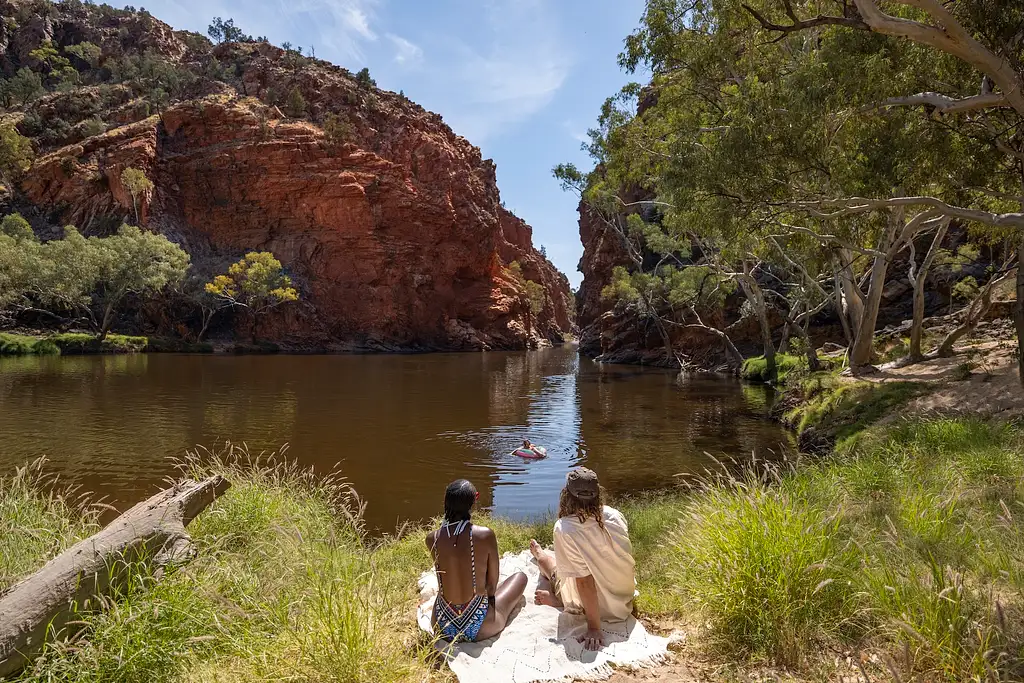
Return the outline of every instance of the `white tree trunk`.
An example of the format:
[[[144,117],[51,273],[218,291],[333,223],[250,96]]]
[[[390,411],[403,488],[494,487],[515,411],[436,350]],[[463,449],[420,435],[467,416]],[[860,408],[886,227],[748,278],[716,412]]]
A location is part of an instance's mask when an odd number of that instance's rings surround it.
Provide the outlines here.
[[[909,362],[915,363],[924,359],[921,348],[925,307],[925,294],[924,289],[928,273],[937,255],[948,228],[948,219],[941,224],[934,237],[931,245],[920,267],[916,266],[916,258],[913,239],[910,243],[911,249],[909,276],[913,289],[913,315],[911,332],[910,347],[908,357]]]
[[[184,481],[131,508],[98,533],[76,544],[47,563],[38,571],[11,587],[0,596],[0,679],[22,670],[41,650],[46,642],[66,638],[73,628],[68,623],[76,620],[76,612],[98,608],[102,603],[98,598],[118,588],[140,563],[160,567],[189,557],[192,551],[191,541],[185,528],[194,518],[230,487],[224,477],[216,476],[200,482]]]
[[[767,313],[767,307],[763,293],[755,278],[752,274],[747,264],[744,264],[744,273],[738,277],[740,285],[755,311],[761,333],[763,350],[768,374],[773,380],[777,377],[777,366],[771,328]]]
[[[858,325],[854,344],[850,354],[850,366],[854,373],[871,365],[874,348],[874,333],[888,269],[889,253],[896,241],[897,236],[903,232],[904,227],[903,212],[897,208],[890,214],[888,227],[884,236],[880,241],[878,252],[873,259],[869,281],[868,292],[863,308],[863,313]]]

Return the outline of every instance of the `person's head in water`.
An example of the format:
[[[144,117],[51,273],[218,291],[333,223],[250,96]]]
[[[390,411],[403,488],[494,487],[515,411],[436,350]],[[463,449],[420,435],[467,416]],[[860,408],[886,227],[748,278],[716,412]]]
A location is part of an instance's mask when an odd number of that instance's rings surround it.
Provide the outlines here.
[[[580,522],[584,522],[589,518],[594,518],[603,529],[603,497],[596,473],[586,467],[580,467],[568,472],[566,479],[566,485],[561,492],[558,517],[576,516]]]
[[[478,497],[478,492],[474,485],[466,479],[460,479],[449,484],[445,492],[444,507],[444,521],[451,523],[470,520],[472,508]]]
[[[528,439],[524,439],[523,442],[523,446],[526,448],[532,448],[532,444],[530,440]]]

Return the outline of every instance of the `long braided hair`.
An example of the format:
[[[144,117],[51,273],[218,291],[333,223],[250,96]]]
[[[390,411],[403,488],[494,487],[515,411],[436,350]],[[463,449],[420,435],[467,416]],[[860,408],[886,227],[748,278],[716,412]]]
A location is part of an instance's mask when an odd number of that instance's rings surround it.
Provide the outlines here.
[[[444,505],[444,523],[454,523],[471,520],[471,510],[477,499],[477,490],[471,482],[465,479],[460,479],[449,484],[445,492]]]

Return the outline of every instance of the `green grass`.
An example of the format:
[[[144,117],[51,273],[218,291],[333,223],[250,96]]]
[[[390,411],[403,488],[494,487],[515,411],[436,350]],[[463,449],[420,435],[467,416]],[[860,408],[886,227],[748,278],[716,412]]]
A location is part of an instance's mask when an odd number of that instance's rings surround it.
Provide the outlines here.
[[[393,550],[389,562],[382,562],[364,542],[355,501],[342,481],[319,479],[294,467],[253,465],[235,451],[191,467],[196,477],[213,470],[225,473],[234,486],[189,527],[199,553],[193,562],[155,582],[142,573],[133,574],[135,583],[104,613],[80,615],[88,625],[78,642],[50,646],[37,666],[22,677],[24,681],[245,681],[253,680],[374,681],[404,680],[426,671],[409,609],[415,596],[414,565],[422,565],[416,553],[408,552],[406,562],[394,561],[403,554]],[[36,564],[52,553],[35,547]],[[39,526],[50,526],[48,520],[38,519]]]
[[[707,642],[730,658],[737,652],[756,659],[793,664],[814,657],[822,648],[856,646],[882,656],[873,676],[890,681],[889,665],[905,680],[1019,680],[1024,664],[1024,599],[1024,523],[1019,519],[1024,505],[1024,451],[1021,431],[972,419],[945,419],[902,423],[866,432],[862,439],[847,442],[834,457],[779,474],[716,481],[687,502],[673,545],[674,586],[687,606],[707,624]]]
[[[56,490],[53,481],[43,474],[44,461],[40,459],[18,469],[12,476],[0,478],[0,593],[22,575],[38,566],[44,557],[58,553],[96,530],[96,515],[83,509],[77,504],[73,490]]]
[[[149,341],[146,337],[109,334],[101,343],[95,335],[84,333],[62,333],[41,337],[0,333],[0,355],[45,355],[110,353],[133,353],[148,350]]]
[[[763,662],[820,669],[837,652],[863,652],[871,680],[1022,680],[1024,659],[1024,431],[1018,427],[958,418],[900,422],[867,428],[841,443],[832,457],[732,476],[712,477],[688,492],[616,501],[629,522],[637,564],[640,612],[650,620],[690,623],[693,640],[718,661],[741,667]],[[344,482],[319,479],[294,467],[252,465],[236,452],[189,466],[196,477],[211,471],[225,472],[234,487],[189,527],[200,552],[193,562],[155,582],[143,576],[104,614],[81,615],[89,625],[75,645],[54,645],[24,681],[232,681],[255,680],[364,681],[430,680],[439,676],[427,663],[427,646],[415,627],[416,577],[431,564],[422,539],[427,526],[409,527],[392,537],[372,541],[363,536],[358,508]],[[0,550],[7,584],[94,527],[94,518],[81,516],[65,497],[41,494],[37,478],[24,473],[0,486]],[[496,531],[502,551],[521,551],[532,537],[550,544],[551,520],[522,523],[483,518]]]
[[[764,356],[760,356],[745,359],[741,371],[741,378],[747,380],[767,383],[772,381],[767,365],[767,361]],[[806,359],[801,357],[779,353],[776,357],[777,376],[774,381],[777,385],[785,384],[787,376],[795,370],[806,369],[807,365]]]
[[[62,333],[46,338],[59,348],[63,354],[118,353],[132,353],[145,351],[149,340],[141,336],[131,336],[115,334],[108,334],[106,338],[101,341],[94,335],[85,333]]]
[[[60,353],[60,349],[49,339],[42,339],[35,337],[5,333],[0,333],[0,356],[29,355],[55,355]]]
[[[811,428],[818,430],[825,439],[834,444],[853,437],[885,416],[896,412],[900,407],[914,398],[925,394],[928,388],[924,383],[908,382],[873,382],[849,380],[825,372],[812,375],[791,388],[784,402],[793,407],[784,414],[784,421],[800,434]]]

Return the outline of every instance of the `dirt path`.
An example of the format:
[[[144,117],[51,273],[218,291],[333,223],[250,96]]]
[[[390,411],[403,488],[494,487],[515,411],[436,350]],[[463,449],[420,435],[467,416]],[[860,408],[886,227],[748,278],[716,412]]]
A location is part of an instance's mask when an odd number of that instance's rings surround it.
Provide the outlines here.
[[[931,360],[904,368],[884,366],[879,374],[867,377],[868,381],[918,381],[938,384],[935,390],[909,403],[902,415],[919,415],[935,413],[968,413],[998,419],[1009,419],[1024,414],[1024,392],[1019,381],[1013,343],[1004,340],[969,343],[958,348],[958,353],[954,357]]]

